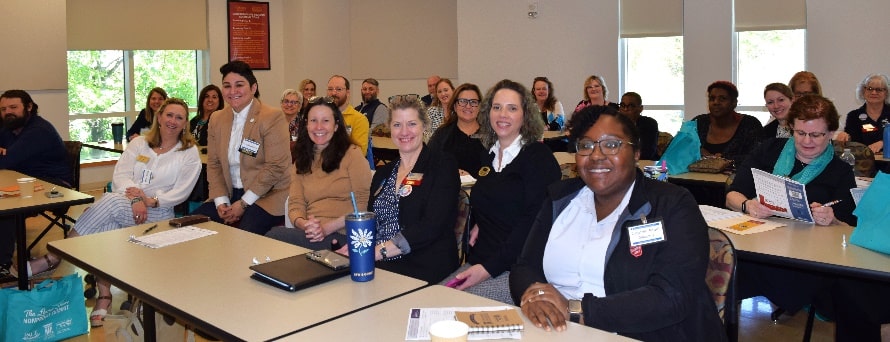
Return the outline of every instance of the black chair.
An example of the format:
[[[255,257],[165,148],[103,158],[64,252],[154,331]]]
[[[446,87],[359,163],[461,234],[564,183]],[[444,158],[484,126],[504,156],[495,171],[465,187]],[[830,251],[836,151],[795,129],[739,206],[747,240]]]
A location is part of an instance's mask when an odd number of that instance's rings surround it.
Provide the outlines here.
[[[63,230],[63,236],[67,237],[69,231],[76,220],[67,214],[70,207],[65,207],[47,212],[38,213],[51,222],[46,227],[27,248],[29,253],[38,242],[56,225]],[[80,155],[82,147],[82,143],[77,141],[63,141],[67,152],[67,160],[72,169],[73,179],[72,189],[79,191],[80,179]]]

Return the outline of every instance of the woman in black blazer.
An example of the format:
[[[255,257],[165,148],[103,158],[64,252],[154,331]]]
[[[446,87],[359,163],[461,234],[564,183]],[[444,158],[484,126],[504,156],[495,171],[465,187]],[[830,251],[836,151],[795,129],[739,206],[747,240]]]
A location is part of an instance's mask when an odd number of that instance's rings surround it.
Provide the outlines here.
[[[368,209],[376,213],[377,237],[375,252],[376,267],[433,283],[441,281],[458,267],[457,245],[453,231],[457,214],[458,195],[460,184],[457,163],[451,155],[431,149],[423,144],[423,132],[429,125],[429,117],[420,114],[425,112],[419,98],[415,96],[397,96],[391,102],[392,110],[388,124],[391,129],[391,136],[399,151],[400,159],[378,168],[371,182],[371,196]]]

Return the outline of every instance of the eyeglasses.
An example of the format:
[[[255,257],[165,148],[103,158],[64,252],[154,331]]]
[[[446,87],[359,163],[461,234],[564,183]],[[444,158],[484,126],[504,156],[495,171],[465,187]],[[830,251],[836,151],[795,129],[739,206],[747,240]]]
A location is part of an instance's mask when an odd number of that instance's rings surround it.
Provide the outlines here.
[[[475,99],[471,99],[459,98],[456,101],[457,105],[464,107],[468,106],[473,107],[478,107],[480,103],[480,100]]]
[[[416,94],[403,94],[399,95],[394,95],[389,97],[388,100],[391,104],[397,101],[418,101],[421,97],[420,95]]]
[[[335,101],[334,97],[327,96],[323,97],[319,96],[315,96],[311,98],[310,98],[308,102],[310,104],[317,104],[326,103],[331,104],[335,103]]]
[[[635,104],[626,104],[620,103],[622,104],[618,104],[619,109],[627,108],[628,109],[635,108],[638,106]]]
[[[605,155],[614,155],[618,154],[620,147],[625,143],[631,146],[635,144],[617,139],[607,139],[595,141],[588,139],[583,139],[576,142],[576,146],[577,154],[583,156],[587,156],[592,154],[597,145],[599,145],[601,153]]]
[[[300,101],[292,100],[283,100],[282,99],[281,104],[286,105],[294,106],[299,104],[301,103]]]
[[[879,87],[871,87],[867,86],[863,88],[866,92],[875,92],[882,93],[887,91],[887,88]]]
[[[346,91],[344,90],[348,90],[346,88],[336,87],[337,88],[331,87],[330,87],[326,89],[329,92],[333,92],[340,93]]]
[[[814,139],[821,138],[827,135],[827,132],[807,132],[800,130],[794,130],[793,132],[798,136],[802,138],[806,136],[810,136],[809,137]]]

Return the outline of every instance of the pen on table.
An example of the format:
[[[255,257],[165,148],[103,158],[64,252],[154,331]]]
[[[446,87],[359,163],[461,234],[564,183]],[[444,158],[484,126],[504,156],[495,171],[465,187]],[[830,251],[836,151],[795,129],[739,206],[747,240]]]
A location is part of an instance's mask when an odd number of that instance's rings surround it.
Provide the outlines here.
[[[843,200],[841,199],[837,199],[839,200],[831,201],[822,205],[822,207],[830,207],[841,202]]]
[[[154,229],[159,225],[155,224],[149,227],[145,230],[144,229],[143,235],[146,234]]]

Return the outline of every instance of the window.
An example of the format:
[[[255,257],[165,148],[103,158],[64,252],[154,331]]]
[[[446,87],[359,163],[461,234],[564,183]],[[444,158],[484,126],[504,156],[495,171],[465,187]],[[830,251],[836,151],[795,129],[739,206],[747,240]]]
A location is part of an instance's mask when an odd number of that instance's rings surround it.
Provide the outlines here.
[[[69,140],[85,141],[99,141],[112,139],[110,123],[121,122],[128,128],[134,118],[145,106],[147,94],[153,87],[163,87],[170,97],[182,97],[192,108],[196,106],[198,90],[199,51],[191,50],[95,50],[91,51],[68,51],[69,117]],[[107,158],[116,158],[117,155],[85,147],[80,158],[84,161]]]
[[[805,70],[805,29],[793,29],[791,30],[747,31],[737,33],[737,53],[736,84],[740,92],[739,97],[737,111],[757,117],[764,125],[772,119],[765,107],[763,96],[763,90],[766,85],[774,82],[787,83],[796,72]]]
[[[684,104],[683,36],[670,36],[667,37],[622,38],[624,54],[623,68],[623,92],[633,91],[641,95],[645,108],[643,115],[654,118],[658,123],[660,131],[670,133],[674,135],[678,132],[684,117]],[[614,100],[619,101],[621,94],[617,94]]]

